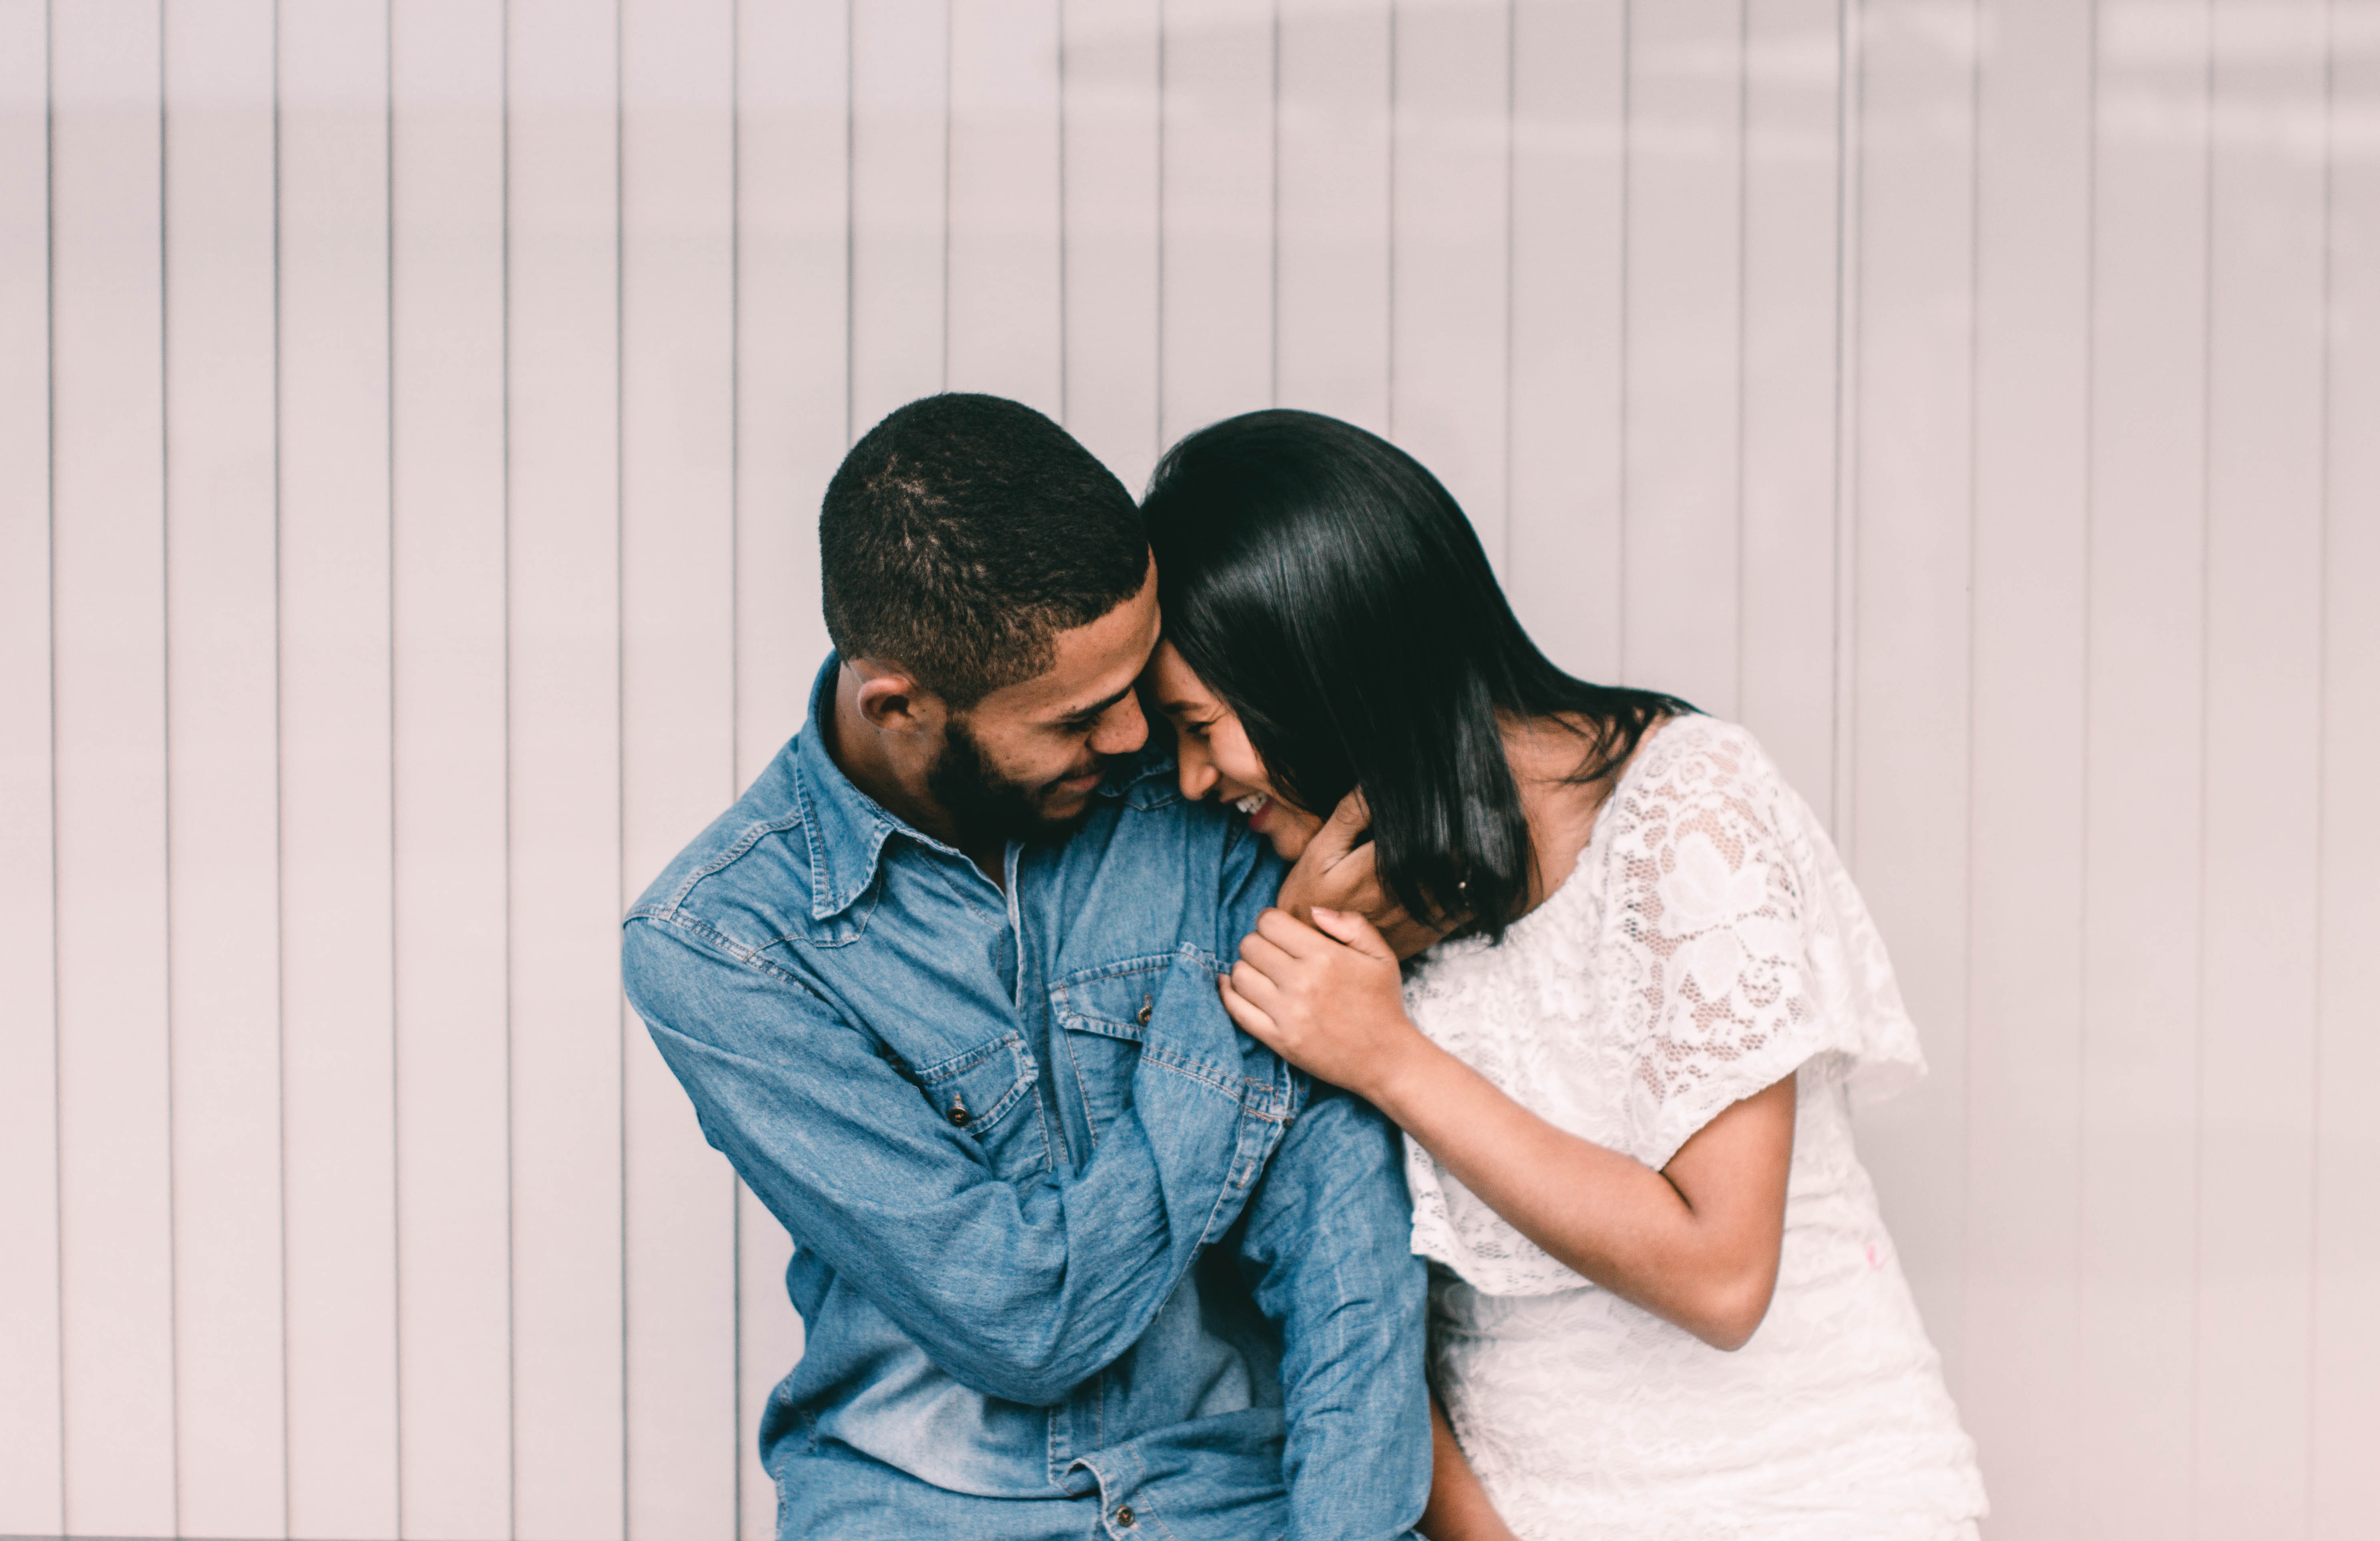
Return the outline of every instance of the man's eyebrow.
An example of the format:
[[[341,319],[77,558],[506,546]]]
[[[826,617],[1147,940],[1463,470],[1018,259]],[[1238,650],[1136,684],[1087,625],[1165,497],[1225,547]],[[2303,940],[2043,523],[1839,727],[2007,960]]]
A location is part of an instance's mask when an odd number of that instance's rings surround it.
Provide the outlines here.
[[[1129,683],[1122,688],[1100,700],[1063,711],[1060,717],[1061,721],[1073,722],[1094,717],[1107,710],[1133,691],[1135,686]]]

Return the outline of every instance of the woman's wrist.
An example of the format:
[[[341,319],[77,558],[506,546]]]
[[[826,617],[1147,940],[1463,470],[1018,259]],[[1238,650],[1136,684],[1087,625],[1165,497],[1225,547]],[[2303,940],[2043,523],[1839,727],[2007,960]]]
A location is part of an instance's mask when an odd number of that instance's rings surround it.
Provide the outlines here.
[[[1402,1127],[1409,1128],[1409,1111],[1415,1104],[1418,1086],[1427,1078],[1430,1062],[1443,1053],[1401,1012],[1398,1031],[1391,1035],[1387,1048],[1364,1077],[1365,1086],[1350,1087]]]

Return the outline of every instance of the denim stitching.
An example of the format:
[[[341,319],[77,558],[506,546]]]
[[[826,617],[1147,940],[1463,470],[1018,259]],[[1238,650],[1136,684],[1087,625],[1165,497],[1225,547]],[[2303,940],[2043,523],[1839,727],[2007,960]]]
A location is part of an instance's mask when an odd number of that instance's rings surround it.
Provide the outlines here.
[[[1099,1136],[1096,1122],[1092,1115],[1092,1104],[1086,1076],[1071,1037],[1059,1040],[1064,1047],[1067,1062],[1075,1080],[1079,1098],[1084,1113],[1087,1136],[1092,1152],[1096,1152]]]
[[[978,1138],[999,1122],[1038,1082],[1038,1067],[1033,1063],[1021,1035],[1012,1030],[993,1042],[915,1072],[919,1084],[929,1091],[991,1060],[1005,1049],[1017,1071],[1016,1077],[989,1110],[973,1113],[965,1130]]]
[[[724,852],[689,876],[671,902],[673,907],[682,904],[697,884],[736,862],[764,837],[801,825],[807,828],[807,820],[797,814],[786,819],[764,821],[748,826]]]

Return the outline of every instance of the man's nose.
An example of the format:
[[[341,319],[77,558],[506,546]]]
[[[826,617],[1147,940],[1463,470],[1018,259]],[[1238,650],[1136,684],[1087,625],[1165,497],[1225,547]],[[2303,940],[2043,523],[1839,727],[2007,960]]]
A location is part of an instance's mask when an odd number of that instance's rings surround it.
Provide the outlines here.
[[[1128,692],[1096,722],[1087,746],[1094,753],[1101,755],[1120,755],[1135,751],[1146,743],[1148,735],[1148,725],[1135,692]]]

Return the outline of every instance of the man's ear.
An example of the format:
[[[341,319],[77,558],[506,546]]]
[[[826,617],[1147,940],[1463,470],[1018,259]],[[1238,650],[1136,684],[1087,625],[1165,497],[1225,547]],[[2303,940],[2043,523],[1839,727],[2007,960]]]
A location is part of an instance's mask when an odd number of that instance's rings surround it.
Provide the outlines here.
[[[880,733],[930,734],[940,729],[946,711],[939,696],[918,685],[905,669],[866,659],[847,662],[859,681],[856,701],[864,719]]]

